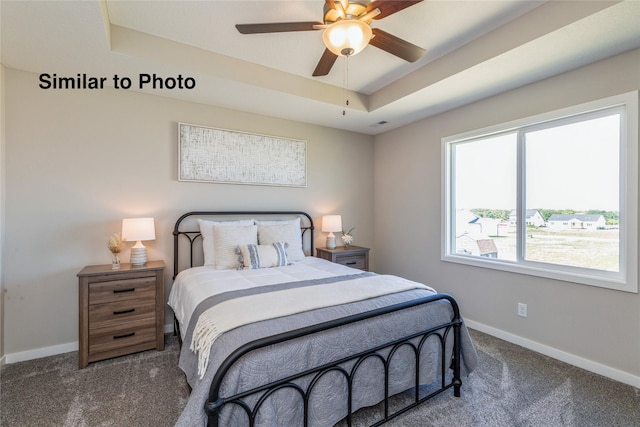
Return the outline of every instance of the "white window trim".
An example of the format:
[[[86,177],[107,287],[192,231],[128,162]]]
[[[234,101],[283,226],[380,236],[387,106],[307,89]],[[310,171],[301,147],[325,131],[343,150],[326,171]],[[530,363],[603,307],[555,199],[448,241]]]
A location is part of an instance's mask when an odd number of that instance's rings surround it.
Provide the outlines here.
[[[493,126],[442,138],[442,158],[441,231],[441,259],[445,261],[541,277],[629,292],[638,293],[638,154],[638,134],[639,128],[638,117],[639,91],[634,91],[623,94]],[[490,258],[473,257],[451,253],[452,246],[451,232],[455,211],[452,207],[451,193],[452,149],[453,143],[506,132],[561,118],[609,108],[623,105],[627,111],[622,116],[620,157],[621,161],[620,170],[620,272],[605,272],[601,270],[594,270],[592,274],[589,269],[555,265],[528,261],[524,263]],[[518,190],[517,203],[520,204],[520,215],[524,215],[522,191]],[[523,176],[518,176],[519,185],[523,184]],[[524,224],[523,218],[519,218],[520,224]],[[519,164],[518,170],[520,175],[522,169]],[[518,238],[522,237],[522,229]]]

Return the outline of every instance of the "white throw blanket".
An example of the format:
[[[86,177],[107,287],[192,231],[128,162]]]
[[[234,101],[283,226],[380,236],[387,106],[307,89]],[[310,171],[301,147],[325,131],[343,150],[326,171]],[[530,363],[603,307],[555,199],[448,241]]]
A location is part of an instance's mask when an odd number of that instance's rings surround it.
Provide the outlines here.
[[[387,275],[376,275],[374,276],[323,284],[289,289],[241,297],[222,302],[204,311],[199,318],[194,330],[190,349],[198,355],[198,374],[201,379],[204,375],[208,364],[211,346],[218,337],[225,332],[247,324],[294,314],[316,309],[350,303],[413,289],[425,289],[437,292],[425,285],[395,276]]]

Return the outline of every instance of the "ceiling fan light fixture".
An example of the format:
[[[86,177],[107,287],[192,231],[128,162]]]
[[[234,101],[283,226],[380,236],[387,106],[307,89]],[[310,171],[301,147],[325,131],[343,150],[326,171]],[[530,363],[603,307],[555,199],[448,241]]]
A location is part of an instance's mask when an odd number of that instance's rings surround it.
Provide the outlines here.
[[[356,19],[345,19],[336,22],[328,26],[323,33],[323,40],[327,48],[336,55],[341,56],[351,56],[359,53],[367,46],[372,36],[372,30],[370,26],[364,22]]]

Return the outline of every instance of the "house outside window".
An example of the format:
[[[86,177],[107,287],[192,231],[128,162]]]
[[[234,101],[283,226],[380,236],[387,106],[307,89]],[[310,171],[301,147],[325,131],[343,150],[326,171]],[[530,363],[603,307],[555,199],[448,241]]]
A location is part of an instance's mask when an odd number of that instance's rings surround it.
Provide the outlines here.
[[[637,292],[638,218],[638,91],[617,96],[443,139],[442,260],[633,292]]]

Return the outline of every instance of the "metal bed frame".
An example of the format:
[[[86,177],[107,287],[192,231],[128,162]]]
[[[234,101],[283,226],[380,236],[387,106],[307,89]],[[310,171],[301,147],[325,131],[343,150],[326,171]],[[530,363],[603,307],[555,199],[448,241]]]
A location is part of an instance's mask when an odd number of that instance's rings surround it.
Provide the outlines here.
[[[384,417],[372,426],[381,425],[449,389],[454,388],[454,397],[460,397],[461,382],[461,328],[463,323],[457,303],[453,297],[447,294],[440,293],[434,295],[345,317],[267,337],[247,343],[232,352],[218,369],[213,378],[210,388],[209,396],[204,408],[208,418],[208,426],[219,427],[218,416],[224,405],[236,405],[243,409],[247,415],[250,427],[254,426],[262,404],[274,393],[283,389],[295,390],[302,400],[303,406],[304,427],[308,427],[308,412],[310,395],[318,381],[326,374],[336,372],[342,375],[347,383],[347,412],[346,421],[348,426],[352,426],[352,415],[353,379],[360,366],[371,357],[383,364],[385,376],[384,405]],[[440,301],[447,301],[451,306],[453,313],[452,319],[444,323],[345,358],[301,372],[232,396],[224,397],[220,396],[220,388],[227,372],[237,361],[247,354],[258,349],[349,324],[365,321],[372,318],[412,307],[426,305]],[[190,266],[194,266],[193,252],[195,243],[201,235],[198,230],[181,230],[181,223],[187,218],[193,216],[212,216],[216,217],[251,216],[259,217],[272,216],[298,216],[307,220],[308,225],[301,225],[301,232],[304,240],[305,233],[309,232],[310,251],[313,256],[313,220],[307,213],[294,211],[197,211],[184,214],[176,222],[174,230],[174,280],[179,270],[179,240],[181,236],[189,240]],[[413,352],[415,359],[415,384],[412,402],[396,411],[390,412],[389,377],[389,369],[393,356],[400,349],[408,346]],[[420,397],[419,375],[420,371],[420,353],[427,339],[435,336],[439,343],[441,359],[440,363],[439,382],[440,387],[425,396]],[[447,364],[445,344],[452,329],[454,342],[450,363]],[[305,389],[293,381],[308,376],[312,378]],[[260,393],[259,397],[252,407],[243,398]],[[349,371],[342,366],[349,362],[355,362]],[[447,381],[447,371],[449,367],[453,372]]]

